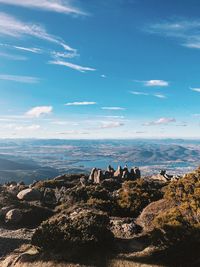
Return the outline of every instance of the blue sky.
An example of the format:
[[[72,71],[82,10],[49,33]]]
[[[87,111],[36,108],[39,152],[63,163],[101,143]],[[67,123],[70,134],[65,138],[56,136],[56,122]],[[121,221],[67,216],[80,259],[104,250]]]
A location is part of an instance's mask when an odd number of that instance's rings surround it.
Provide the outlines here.
[[[198,0],[114,0],[70,0],[0,0],[0,125],[1,129],[0,138],[84,138],[160,138],[171,137],[198,138],[200,133],[200,20],[199,16],[200,5]]]

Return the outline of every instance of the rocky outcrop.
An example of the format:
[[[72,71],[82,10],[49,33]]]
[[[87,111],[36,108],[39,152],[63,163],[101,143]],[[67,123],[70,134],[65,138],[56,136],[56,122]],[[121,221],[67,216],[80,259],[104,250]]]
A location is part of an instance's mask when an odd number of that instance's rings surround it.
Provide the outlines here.
[[[121,178],[122,176],[123,171],[121,167],[122,166],[118,166],[117,170],[114,172],[114,177],[117,178]]]
[[[151,180],[153,180],[158,181],[163,183],[167,183],[168,181],[163,175],[159,174],[151,176]]]
[[[90,183],[99,184],[102,182],[103,178],[104,178],[103,173],[101,169],[93,168],[91,172],[89,177],[89,181]]]

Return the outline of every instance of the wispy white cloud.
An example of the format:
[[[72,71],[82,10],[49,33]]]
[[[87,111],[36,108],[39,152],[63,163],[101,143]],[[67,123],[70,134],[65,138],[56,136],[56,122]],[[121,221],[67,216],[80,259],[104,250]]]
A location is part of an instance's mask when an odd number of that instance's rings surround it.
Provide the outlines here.
[[[144,92],[136,91],[130,91],[131,94],[138,96],[151,96],[162,99],[168,98],[164,95],[159,93],[153,94],[148,93]]]
[[[19,6],[29,8],[42,10],[49,11],[66,14],[85,15],[87,15],[87,13],[82,10],[81,9],[76,7],[69,3],[69,1],[57,0],[0,0],[0,3],[11,5]]]
[[[144,134],[148,132],[145,131],[135,131],[135,134]]]
[[[64,66],[70,68],[81,72],[92,71],[96,71],[96,69],[89,67],[85,67],[78,65],[68,62],[67,62],[60,60],[52,60],[54,61],[49,61],[49,64],[52,64]]]
[[[4,48],[12,49],[16,49],[21,51],[30,52],[35,54],[39,54],[43,53],[43,50],[39,48],[31,47],[27,47],[12,45],[4,43],[0,43],[0,46]]]
[[[56,51],[52,51],[50,52],[52,57],[56,59],[63,58],[71,58],[69,59],[77,57],[80,55],[75,51],[71,52],[66,53],[68,52],[60,52]]]
[[[84,101],[80,102],[74,102],[66,103],[65,106],[82,106],[90,105],[94,105],[98,104],[95,102],[87,101]]]
[[[19,50],[26,51],[34,53],[38,53],[38,54],[42,52],[42,50],[38,48],[32,47],[27,47],[12,45],[5,43],[0,43],[0,46],[4,48],[15,49]]]
[[[72,121],[58,120],[54,120],[49,123],[54,124],[60,126],[70,125],[71,126],[77,126],[80,124],[77,122]]]
[[[167,98],[165,95],[157,93],[157,94],[152,95],[158,98],[163,99]]]
[[[109,122],[102,122],[102,125],[99,126],[100,129],[104,129],[113,128],[121,127],[125,125],[123,122],[117,122],[119,121],[115,122],[117,121],[113,121]]]
[[[169,82],[164,80],[134,80],[134,82],[141,83],[145,86],[148,87],[165,87],[169,86]]]
[[[31,23],[27,23],[23,22],[16,18],[10,15],[1,12],[0,15],[0,35],[6,35],[12,37],[18,38],[22,36],[29,36],[33,37],[50,42],[54,43],[61,46],[66,50],[71,51],[76,51],[76,49],[72,48],[68,45],[61,39],[48,33],[45,28],[40,25]]]
[[[193,42],[195,41],[183,44],[183,46],[190,48],[196,49],[200,49],[200,40],[196,42]]]
[[[125,110],[125,108],[121,107],[103,107],[100,109],[107,110],[111,110],[116,111]]]
[[[147,80],[149,81],[145,81],[144,84],[145,86],[152,87],[165,87],[169,86],[169,82],[162,80]]]
[[[68,130],[63,132],[57,133],[60,135],[72,135],[74,138],[74,135],[87,135],[90,133],[85,131],[72,130]]]
[[[124,119],[126,117],[122,116],[116,116],[112,115],[114,116],[110,115],[111,116],[107,115],[109,116],[103,116],[101,117],[112,119]]]
[[[144,92],[134,91],[129,92],[134,95],[141,95],[148,96],[149,94]]]
[[[164,117],[162,118],[161,118],[157,120],[145,123],[144,126],[147,126],[160,125],[172,123],[177,121],[176,120],[175,118],[168,118]]]
[[[26,59],[28,58],[23,56],[11,54],[3,52],[0,52],[0,57],[3,57],[9,59],[7,60],[22,61],[28,60]]]
[[[144,29],[148,32],[152,34],[159,34],[159,35],[171,38],[178,40],[179,44],[181,45],[189,48],[200,49],[200,20],[182,19],[177,19],[175,20],[161,21],[160,23],[156,23],[151,25],[149,25]]]
[[[14,75],[4,74],[0,74],[0,80],[4,80],[16,82],[25,83],[36,83],[40,82],[40,79],[36,77],[24,76]]]
[[[26,126],[15,126],[14,129],[15,130],[19,131],[24,130],[29,130],[34,131],[39,129],[42,127],[39,125],[32,124],[34,125]]]
[[[38,54],[42,53],[42,50],[38,48],[30,47],[25,47],[17,46],[13,46],[13,48],[17,48],[16,49],[25,51]]]
[[[187,127],[189,125],[185,122],[181,122],[183,123],[176,124],[176,126],[181,127]]]
[[[200,93],[200,88],[190,88],[191,90],[196,92]]]
[[[41,128],[41,126],[39,125],[34,124],[26,127],[30,130],[37,130]]]
[[[1,125],[1,128],[5,129],[14,130],[20,131],[21,130],[37,130],[41,128],[41,126],[37,124],[27,125],[12,123],[9,123]]]
[[[25,116],[33,118],[39,118],[40,116],[49,114],[53,111],[53,107],[51,106],[39,106],[35,107],[29,110],[25,113]]]
[[[0,116],[0,122],[15,122],[17,120],[23,120],[27,117],[23,115],[3,115],[5,116]]]

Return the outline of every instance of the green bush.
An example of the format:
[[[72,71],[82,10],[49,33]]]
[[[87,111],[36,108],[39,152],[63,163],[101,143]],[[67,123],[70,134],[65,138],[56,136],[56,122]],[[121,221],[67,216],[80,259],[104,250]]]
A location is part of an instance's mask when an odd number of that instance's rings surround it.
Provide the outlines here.
[[[138,216],[141,211],[150,203],[154,201],[158,200],[162,198],[163,194],[161,190],[161,186],[155,183],[146,181],[142,179],[139,179],[135,181],[127,181],[123,183],[122,187],[119,191],[119,193],[117,197],[116,198],[116,202],[118,206],[119,210],[119,215],[122,216],[134,217]]]
[[[77,186],[71,189],[68,189],[66,192],[64,197],[63,198],[63,203],[67,203],[69,205],[73,205],[77,203],[84,202],[86,203],[90,198],[99,199],[107,201],[111,198],[110,197],[109,192],[101,186],[99,185],[91,185],[83,187],[81,186]]]
[[[197,169],[196,171],[186,175],[181,179],[179,181],[170,183],[165,189],[165,193],[164,198],[170,200],[174,201],[175,205],[174,207],[165,212],[161,212],[154,220],[153,223],[155,227],[153,234],[153,238],[154,242],[158,242],[162,243],[166,245],[174,245],[179,243],[183,243],[198,244],[200,249],[200,169]]]
[[[104,249],[112,244],[113,239],[113,235],[110,229],[110,225],[109,218],[104,214],[100,212],[93,210],[89,210],[83,209],[75,211],[70,214],[59,214],[42,223],[40,227],[34,232],[32,239],[32,244],[42,248],[43,249],[53,250],[61,252],[62,251],[72,251],[76,254],[77,253],[86,253],[98,248]]]

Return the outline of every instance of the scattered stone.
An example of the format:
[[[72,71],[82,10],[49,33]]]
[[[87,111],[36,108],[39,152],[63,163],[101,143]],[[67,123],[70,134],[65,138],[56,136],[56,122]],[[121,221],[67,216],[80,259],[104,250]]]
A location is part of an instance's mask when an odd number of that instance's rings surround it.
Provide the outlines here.
[[[14,206],[9,206],[1,208],[0,213],[0,218],[3,218],[4,219],[6,215],[10,210],[14,209]]]
[[[9,211],[6,214],[5,218],[5,222],[12,225],[16,225],[16,224],[20,223],[20,222],[22,218],[22,212],[18,209],[13,209]]]
[[[115,237],[120,238],[128,238],[132,237],[137,234],[141,231],[141,227],[137,225],[136,224],[133,219],[129,218],[117,218],[113,217],[112,219],[111,217],[111,230],[115,236]]]

